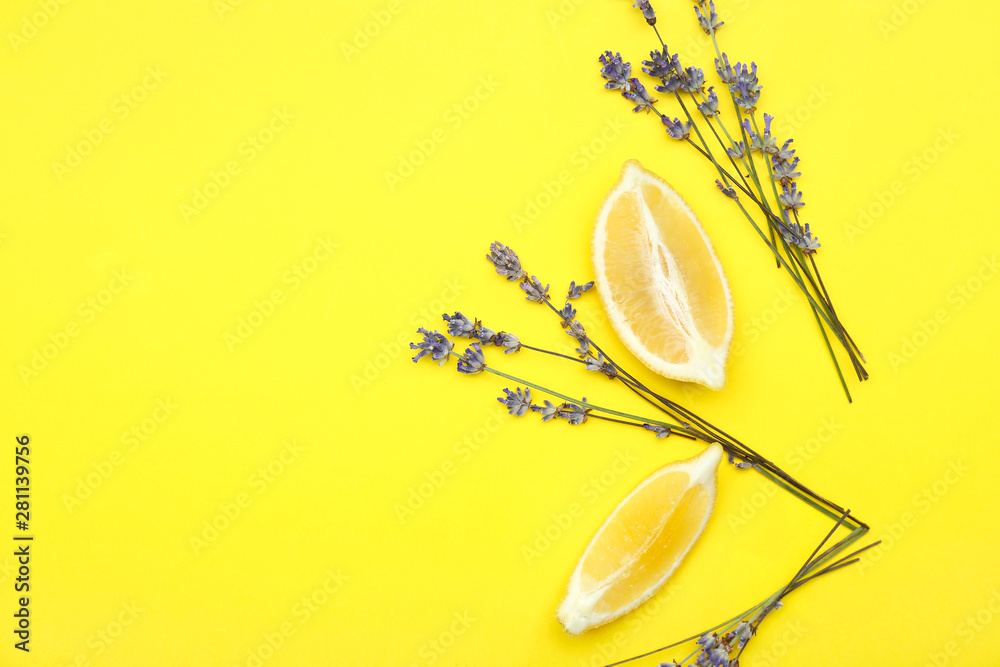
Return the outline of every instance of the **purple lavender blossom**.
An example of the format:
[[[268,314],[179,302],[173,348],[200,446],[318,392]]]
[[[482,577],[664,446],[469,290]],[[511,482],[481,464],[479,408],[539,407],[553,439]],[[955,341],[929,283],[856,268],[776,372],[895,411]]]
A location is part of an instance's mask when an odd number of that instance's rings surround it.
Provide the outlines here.
[[[693,67],[688,67],[684,72],[682,79],[681,88],[685,91],[693,94],[702,90],[705,82],[704,73],[701,68]]]
[[[735,190],[731,187],[726,187],[718,178],[715,182],[719,190],[726,196],[732,199],[737,200],[738,196]]]
[[[530,301],[543,302],[548,299],[548,292],[550,285],[542,286],[541,282],[535,276],[531,276],[530,280],[525,280],[520,283],[520,287],[526,294],[526,299]]]
[[[567,296],[568,299],[575,299],[580,297],[583,293],[588,291],[594,287],[594,281],[590,281],[584,284],[578,285],[573,281],[571,281]]]
[[[498,397],[497,400],[506,406],[510,415],[518,417],[522,416],[530,410],[531,406],[531,390],[526,387],[522,393],[522,388],[516,388],[516,392],[506,388],[504,390],[506,397]]]
[[[457,364],[457,370],[462,373],[467,374],[476,374],[482,372],[486,367],[484,356],[479,343],[473,343],[465,352]]]
[[[677,118],[673,119],[663,116],[661,120],[666,127],[667,134],[671,137],[678,140],[683,140],[688,138],[693,128],[693,124],[689,121],[683,123]]]
[[[453,344],[445,337],[436,331],[431,332],[421,326],[417,332],[423,335],[423,340],[419,343],[410,343],[410,348],[421,350],[411,359],[415,362],[426,355],[430,355],[432,360],[439,362],[439,366],[444,364],[449,357]]]
[[[561,418],[567,419],[570,425],[579,425],[586,422],[589,409],[577,404],[567,402],[560,406],[557,412],[557,416]],[[585,397],[583,402],[586,402]]]
[[[651,26],[655,25],[656,21],[655,13],[651,5],[649,0],[638,0],[632,6],[640,9],[647,23]]]
[[[798,209],[805,205],[802,201],[802,193],[797,188],[797,184],[793,182],[789,185],[783,183],[782,194],[778,195],[779,200],[786,209]]]
[[[654,432],[657,438],[660,439],[670,436],[672,432],[670,428],[662,426],[649,424],[643,424],[643,428],[650,431]]]
[[[612,90],[621,90],[627,93],[630,89],[631,64],[622,60],[620,53],[612,54],[611,51],[607,51],[598,58],[603,66],[600,72],[602,77],[607,81],[605,88]]]
[[[521,266],[520,260],[515,252],[498,241],[490,245],[490,254],[486,257],[494,266],[498,274],[506,277],[508,281],[516,281],[526,276]]]
[[[448,325],[448,332],[451,337],[472,337],[477,328],[475,323],[458,311],[455,311],[454,315],[449,316],[446,312],[442,317]]]
[[[542,421],[545,422],[557,417],[558,408],[548,400],[544,400],[544,406],[538,405],[530,405],[530,410],[538,412],[542,415]]]
[[[592,355],[588,354],[585,358],[585,369],[591,371],[596,371],[604,373],[608,377],[613,379],[618,375],[614,365],[605,359],[602,353],[599,352],[596,360]]]
[[[729,86],[736,82],[736,77],[732,67],[729,62],[728,57],[726,53],[722,53],[721,61],[718,57],[715,61],[716,70],[722,82]]]
[[[636,77],[629,80],[630,90],[622,91],[622,96],[637,105],[632,110],[636,113],[644,109],[648,112],[653,109],[653,105],[656,101],[648,93],[644,87]]]
[[[647,74],[656,78],[665,78],[674,72],[673,63],[671,58],[665,48],[663,52],[656,50],[650,52],[650,60],[641,62],[645,66],[641,69]]]
[[[719,100],[717,95],[714,91],[714,86],[709,88],[709,91],[705,102],[697,104],[697,107],[702,114],[707,118],[711,118],[718,115]]]
[[[725,23],[722,21],[718,21],[719,17],[715,10],[714,3],[710,0],[708,11],[703,15],[698,6],[695,6],[696,15],[700,26],[706,34],[711,34],[716,31]]]
[[[774,180],[782,182],[784,184],[790,183],[793,179],[801,176],[801,172],[796,171],[799,160],[797,157],[790,161],[782,160],[776,157],[772,158],[773,176]]]
[[[504,348],[504,353],[507,354],[515,353],[521,349],[521,343],[519,339],[516,335],[504,332],[500,332],[495,337],[493,342],[496,346]]]

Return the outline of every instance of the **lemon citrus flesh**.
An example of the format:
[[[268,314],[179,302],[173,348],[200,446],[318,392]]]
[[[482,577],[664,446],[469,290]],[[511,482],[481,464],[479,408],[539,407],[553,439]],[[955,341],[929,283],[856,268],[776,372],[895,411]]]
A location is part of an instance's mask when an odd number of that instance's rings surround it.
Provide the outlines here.
[[[559,607],[557,617],[568,634],[576,635],[621,616],[645,601],[663,586],[702,533],[714,506],[717,471],[723,451],[719,445],[713,444],[701,454],[693,458],[670,464],[658,470],[640,484],[614,509],[588,545],[571,576],[566,595]]]
[[[669,378],[699,383],[718,391],[724,386],[726,361],[733,334],[732,298],[721,266],[708,237],[692,210],[668,183],[633,159],[624,164],[621,177],[599,208],[593,243],[593,261],[597,286],[612,325],[625,346],[650,369]]]

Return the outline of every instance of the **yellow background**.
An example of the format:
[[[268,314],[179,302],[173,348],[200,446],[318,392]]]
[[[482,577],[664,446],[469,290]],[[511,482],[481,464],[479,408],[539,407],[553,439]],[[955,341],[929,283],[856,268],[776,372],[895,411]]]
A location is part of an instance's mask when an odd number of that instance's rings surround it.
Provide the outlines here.
[[[440,313],[457,309],[547,348],[568,345],[556,322],[493,273],[483,257],[494,239],[510,244],[557,295],[570,280],[589,280],[589,237],[595,210],[626,159],[636,158],[674,184],[700,215],[726,268],[736,305],[736,346],[725,391],[716,393],[641,374],[656,387],[728,430],[867,522],[886,543],[863,563],[795,592],[752,641],[744,665],[993,664],[1000,646],[1000,575],[997,563],[998,300],[995,182],[997,86],[993,3],[723,1],[723,49],[760,65],[764,109],[800,152],[806,218],[824,245],[818,257],[839,312],[869,360],[870,382],[850,381],[855,403],[847,404],[805,304],[736,210],[715,190],[710,165],[601,85],[596,56],[609,47],[637,64],[656,42],[628,0],[303,3],[221,0],[147,4],[17,0],[0,10],[3,121],[0,125],[0,310],[3,314],[0,430],[7,452],[0,501],[12,536],[14,437],[28,433],[32,449],[31,653],[13,649],[13,540],[0,550],[0,663],[45,665],[589,665],[629,657],[727,618],[782,586],[830,525],[753,474],[722,467],[718,505],[707,532],[667,589],[631,616],[575,639],[565,636],[553,616],[579,552],[611,508],[650,471],[700,448],[599,422],[580,427],[507,417],[495,400],[505,383],[409,360],[417,326],[442,327]],[[497,357],[497,366],[622,409],[643,410],[620,386],[536,356]],[[686,3],[660,3],[659,28],[689,63],[710,67],[709,46]],[[626,359],[592,294],[577,303],[592,336]]]

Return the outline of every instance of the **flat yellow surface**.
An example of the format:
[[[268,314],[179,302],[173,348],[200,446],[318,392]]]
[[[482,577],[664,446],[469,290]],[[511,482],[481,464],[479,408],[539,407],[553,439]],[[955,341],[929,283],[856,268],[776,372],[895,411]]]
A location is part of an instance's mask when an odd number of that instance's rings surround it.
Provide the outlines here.
[[[805,217],[823,244],[818,260],[839,312],[869,360],[870,382],[849,381],[856,402],[847,404],[806,304],[731,203],[714,189],[711,165],[600,84],[597,55],[610,47],[637,64],[657,43],[628,0],[450,1],[97,3],[80,0],[10,0],[1,9],[0,207],[0,430],[5,450],[0,477],[0,663],[16,665],[599,665],[655,648],[728,618],[782,586],[830,524],[753,473],[722,466],[716,514],[669,587],[631,615],[576,639],[565,636],[553,616],[577,557],[610,509],[654,468],[700,451],[690,442],[593,421],[580,427],[508,417],[495,399],[509,382],[409,360],[417,326],[442,327],[440,313],[457,309],[545,348],[567,347],[556,320],[493,273],[483,257],[491,241],[503,240],[555,293],[590,277],[589,240],[594,213],[625,159],[636,158],[671,182],[699,214],[727,271],[737,313],[727,389],[718,394],[636,372],[868,522],[884,544],[857,566],[809,584],[765,622],[743,665],[994,665],[1000,647],[998,346],[1000,226],[996,225],[997,80],[995,3],[721,1],[723,46],[736,60],[755,59],[779,138],[794,137],[802,162]],[[528,352],[505,357],[492,350],[488,362],[592,401],[638,412],[649,407],[604,378]],[[30,654],[16,649],[15,439],[30,436]],[[661,3],[658,28],[688,62],[710,68],[710,48],[687,3]],[[577,303],[589,332],[621,360],[626,356],[591,293]]]

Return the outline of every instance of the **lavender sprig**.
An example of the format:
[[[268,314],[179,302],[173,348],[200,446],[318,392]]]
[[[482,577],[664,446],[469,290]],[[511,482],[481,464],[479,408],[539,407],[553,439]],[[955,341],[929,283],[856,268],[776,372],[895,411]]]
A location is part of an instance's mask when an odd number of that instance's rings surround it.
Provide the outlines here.
[[[701,633],[693,635],[677,642],[610,664],[605,667],[616,667],[675,648],[691,643],[696,644],[694,649],[684,660],[661,663],[660,667],[704,667],[709,666],[738,667],[740,657],[768,615],[783,607],[783,599],[791,593],[810,581],[858,562],[861,553],[881,543],[876,541],[845,555],[840,555],[863,535],[863,531],[855,529],[849,535],[821,553],[822,549],[841,526],[848,520],[849,512],[845,511],[834,526],[788,583],[763,601],[732,618]]]
[[[821,244],[798,220],[799,210],[805,205],[796,180],[801,176],[790,138],[781,143],[772,131],[773,116],[763,113],[763,125],[758,125],[756,111],[762,94],[756,62],[732,62],[718,46],[717,33],[722,24],[712,1],[696,0],[695,15],[702,30],[710,36],[716,51],[715,70],[730,95],[739,132],[735,138],[719,120],[720,102],[713,86],[704,92],[704,73],[700,68],[682,66],[677,54],[671,54],[651,21],[661,48],[650,52],[650,59],[643,62],[642,72],[660,81],[655,90],[675,96],[686,118],[670,118],[658,109],[637,78],[631,76],[632,66],[617,53],[604,52],[602,76],[616,80],[617,85],[607,84],[636,105],[634,111],[656,112],[670,138],[688,143],[713,163],[719,174],[716,184],[721,192],[732,200],[767,244],[779,267],[784,267],[806,297],[813,312],[848,400],[852,398],[827,334],[828,329],[845,350],[859,380],[867,379],[864,357],[838,317],[821,278],[814,257]],[[718,142],[731,170],[719,161],[681,96],[690,97],[694,109]],[[742,202],[743,196],[764,215],[764,224],[759,226]],[[644,17],[655,16],[650,2],[635,4],[642,10]],[[771,195],[765,194],[764,183],[771,183]]]
[[[652,432],[658,439],[674,435],[719,443],[727,452],[729,462],[737,468],[753,469],[822,513],[836,520],[836,524],[788,584],[765,600],[728,621],[679,642],[624,661],[629,661],[695,641],[697,648],[683,661],[665,664],[698,666],[709,665],[737,666],[740,656],[762,621],[771,613],[782,606],[782,599],[809,581],[856,562],[859,554],[874,543],[843,556],[848,547],[867,533],[869,527],[838,506],[806,488],[764,457],[694,413],[652,390],[612,360],[588,334],[577,317],[577,309],[567,304],[561,309],[556,307],[536,276],[528,277],[514,251],[497,243],[488,257],[501,276],[519,275],[521,289],[527,284],[539,303],[543,303],[558,317],[560,324],[580,345],[578,358],[524,344],[510,334],[496,333],[457,311],[444,319],[456,336],[477,340],[460,356],[444,335],[421,328],[422,342],[410,346],[421,351],[413,360],[428,356],[442,363],[450,356],[458,357],[457,370],[464,374],[490,373],[522,385],[504,389],[504,395],[498,398],[512,416],[523,416],[530,412],[538,412],[544,422],[562,418],[574,426],[585,424],[590,418],[634,426]],[[588,370],[604,372],[676,421],[650,420],[590,403],[586,398],[579,400],[508,374],[487,364],[480,342],[485,336],[507,352],[507,346],[545,353],[585,366]],[[841,525],[851,529],[848,535],[821,553],[822,549]],[[532,388],[563,401],[557,404],[545,398],[541,403],[533,403]],[[798,228],[797,221],[787,226],[802,238],[812,238],[808,227]],[[575,281],[569,289],[574,294]]]

